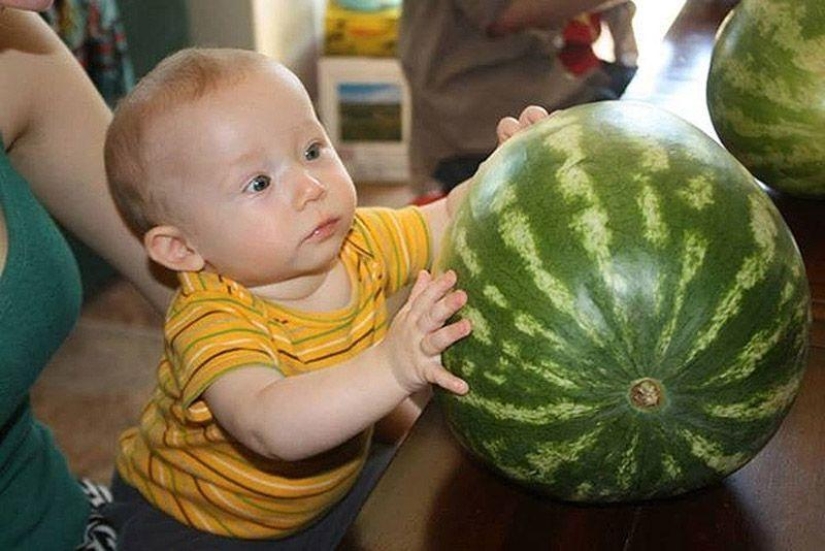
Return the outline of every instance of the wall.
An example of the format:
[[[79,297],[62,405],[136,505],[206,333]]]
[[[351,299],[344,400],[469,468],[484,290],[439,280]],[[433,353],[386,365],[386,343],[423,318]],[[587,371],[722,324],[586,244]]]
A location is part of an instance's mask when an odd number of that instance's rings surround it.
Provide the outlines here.
[[[292,69],[302,80],[309,90],[311,95],[315,98],[317,89],[316,66],[319,55],[323,29],[322,24],[324,9],[326,4],[325,0],[253,0],[253,12],[256,25],[256,44],[258,50],[277,59]]]
[[[146,73],[168,54],[181,48],[189,45],[188,15],[185,0],[120,0],[118,4],[121,14],[128,42],[130,55],[138,78]]]
[[[196,45],[247,48],[256,50],[271,56],[288,66],[300,77],[314,98],[317,90],[316,65],[322,33],[322,19],[326,0],[186,0],[189,16],[191,42]]]
[[[253,27],[252,6],[250,0],[185,0],[189,12],[190,36],[193,44],[198,46],[219,47],[233,47],[247,49],[255,49],[255,37]]]

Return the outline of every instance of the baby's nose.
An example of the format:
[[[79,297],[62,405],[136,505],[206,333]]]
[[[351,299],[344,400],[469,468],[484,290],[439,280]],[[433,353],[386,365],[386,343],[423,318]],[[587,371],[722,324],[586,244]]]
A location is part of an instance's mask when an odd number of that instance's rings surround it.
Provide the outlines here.
[[[327,189],[323,182],[308,171],[302,171],[295,184],[295,196],[298,208],[303,208],[307,203],[318,200],[325,196]]]

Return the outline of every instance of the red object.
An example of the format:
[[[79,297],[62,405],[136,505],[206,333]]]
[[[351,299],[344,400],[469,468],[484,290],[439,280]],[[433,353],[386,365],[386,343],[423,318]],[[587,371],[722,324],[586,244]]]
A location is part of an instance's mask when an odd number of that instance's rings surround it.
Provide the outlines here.
[[[568,22],[563,31],[564,45],[557,56],[560,61],[569,72],[574,75],[580,75],[599,66],[602,62],[595,54],[592,47],[593,43],[597,40],[601,32],[601,20],[599,14],[593,13],[579,16]]]
[[[413,205],[422,206],[431,203],[440,199],[446,195],[442,192],[438,191],[432,191],[425,194],[418,196],[409,203]]]

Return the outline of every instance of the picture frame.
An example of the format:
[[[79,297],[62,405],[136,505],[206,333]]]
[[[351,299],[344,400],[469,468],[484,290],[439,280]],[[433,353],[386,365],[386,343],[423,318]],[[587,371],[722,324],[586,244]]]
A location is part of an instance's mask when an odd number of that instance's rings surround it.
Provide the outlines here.
[[[377,58],[325,56],[318,61],[318,100],[319,116],[340,156],[356,184],[383,183],[408,183],[410,179],[408,153],[411,113],[409,91],[398,60],[394,58]]]

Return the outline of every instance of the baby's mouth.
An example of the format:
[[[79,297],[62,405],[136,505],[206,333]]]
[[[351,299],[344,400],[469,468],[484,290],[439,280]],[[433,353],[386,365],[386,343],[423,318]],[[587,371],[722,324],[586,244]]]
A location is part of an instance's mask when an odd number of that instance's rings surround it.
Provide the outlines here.
[[[339,218],[329,218],[324,221],[313,229],[307,237],[306,240],[311,241],[324,241],[335,234],[339,223]]]

